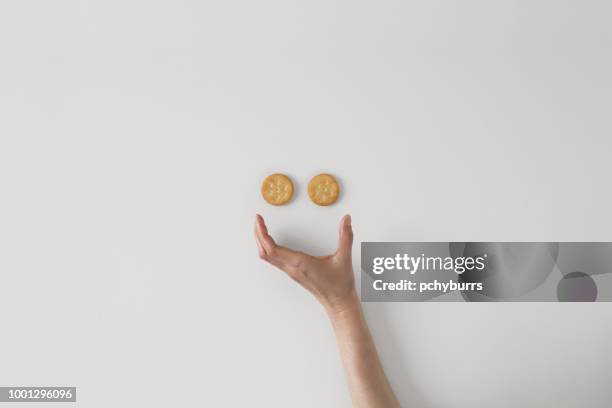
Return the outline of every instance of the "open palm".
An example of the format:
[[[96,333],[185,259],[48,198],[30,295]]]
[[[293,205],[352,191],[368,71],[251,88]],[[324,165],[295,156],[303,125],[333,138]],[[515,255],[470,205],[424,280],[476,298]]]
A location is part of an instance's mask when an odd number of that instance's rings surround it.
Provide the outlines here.
[[[350,215],[346,215],[340,220],[339,243],[336,251],[332,254],[324,256],[314,256],[278,245],[270,235],[262,216],[257,214],[255,225],[255,236],[260,258],[266,261],[287,273],[292,278],[312,293],[321,303],[328,310],[339,308],[348,300],[356,297],[354,278],[352,267],[352,249],[353,235]]]

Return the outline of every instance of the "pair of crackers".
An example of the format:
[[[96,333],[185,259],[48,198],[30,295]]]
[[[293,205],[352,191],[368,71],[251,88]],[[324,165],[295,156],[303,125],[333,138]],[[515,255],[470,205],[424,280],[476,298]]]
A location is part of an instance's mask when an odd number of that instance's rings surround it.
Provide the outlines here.
[[[283,205],[291,200],[294,190],[293,183],[285,174],[276,173],[267,177],[263,182],[261,188],[261,193],[263,197],[269,204],[276,205]],[[308,187],[308,193],[311,200],[316,204],[322,206],[327,206],[336,202],[339,196],[340,190],[339,184],[333,176],[328,174],[320,174],[313,177],[310,181]]]

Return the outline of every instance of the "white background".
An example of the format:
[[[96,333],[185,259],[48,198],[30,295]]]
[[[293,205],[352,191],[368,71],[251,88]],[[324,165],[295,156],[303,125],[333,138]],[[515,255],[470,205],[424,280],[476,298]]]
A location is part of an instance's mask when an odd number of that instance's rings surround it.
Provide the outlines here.
[[[255,212],[262,212],[278,242],[321,255],[334,249],[340,215],[351,212],[356,235],[355,268],[359,269],[359,241],[583,241],[610,241],[612,228],[610,182],[612,62],[611,6],[605,1],[245,1],[146,0],[51,1],[7,0],[0,4],[0,385],[76,385],[80,407],[346,407],[350,404],[332,333],[321,307],[290,279],[258,260],[251,230]],[[366,304],[365,310],[390,379],[404,407],[420,401],[429,407],[611,407],[610,304]],[[265,205],[258,192],[262,178],[274,171],[287,172],[298,186],[294,202],[280,209]],[[322,170],[339,177],[344,193],[336,206],[321,209],[309,202],[305,189],[309,178]]]

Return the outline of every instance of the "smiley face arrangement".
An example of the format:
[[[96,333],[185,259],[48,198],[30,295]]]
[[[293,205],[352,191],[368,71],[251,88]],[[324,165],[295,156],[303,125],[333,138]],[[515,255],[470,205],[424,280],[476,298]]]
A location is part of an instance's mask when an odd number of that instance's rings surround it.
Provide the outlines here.
[[[265,201],[273,205],[283,205],[290,201],[294,191],[293,184],[287,176],[279,173],[269,175],[263,182],[261,188],[261,193]]]
[[[332,175],[326,174],[319,174],[311,179],[308,186],[308,193],[311,200],[316,204],[322,206],[327,206],[335,203],[339,196],[340,188],[336,180]]]

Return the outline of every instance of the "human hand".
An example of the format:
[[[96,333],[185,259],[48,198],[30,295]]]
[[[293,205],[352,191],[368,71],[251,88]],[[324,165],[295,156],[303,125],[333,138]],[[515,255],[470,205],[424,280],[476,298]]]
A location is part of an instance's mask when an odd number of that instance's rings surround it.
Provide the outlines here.
[[[350,215],[346,215],[341,219],[339,233],[339,241],[337,249],[334,253],[326,256],[314,256],[278,245],[269,234],[262,216],[257,214],[255,225],[255,236],[260,258],[272,264],[285,272],[293,279],[313,294],[329,313],[339,313],[359,302],[356,294],[352,264],[352,249],[353,235]]]
[[[337,250],[331,255],[318,257],[277,245],[268,232],[262,216],[256,215],[255,235],[260,257],[285,272],[313,294],[327,310],[335,333],[347,375],[351,396],[355,407],[400,407],[386,377],[356,293],[352,265],[352,247],[353,235],[350,215],[345,215],[340,222],[339,241]]]

